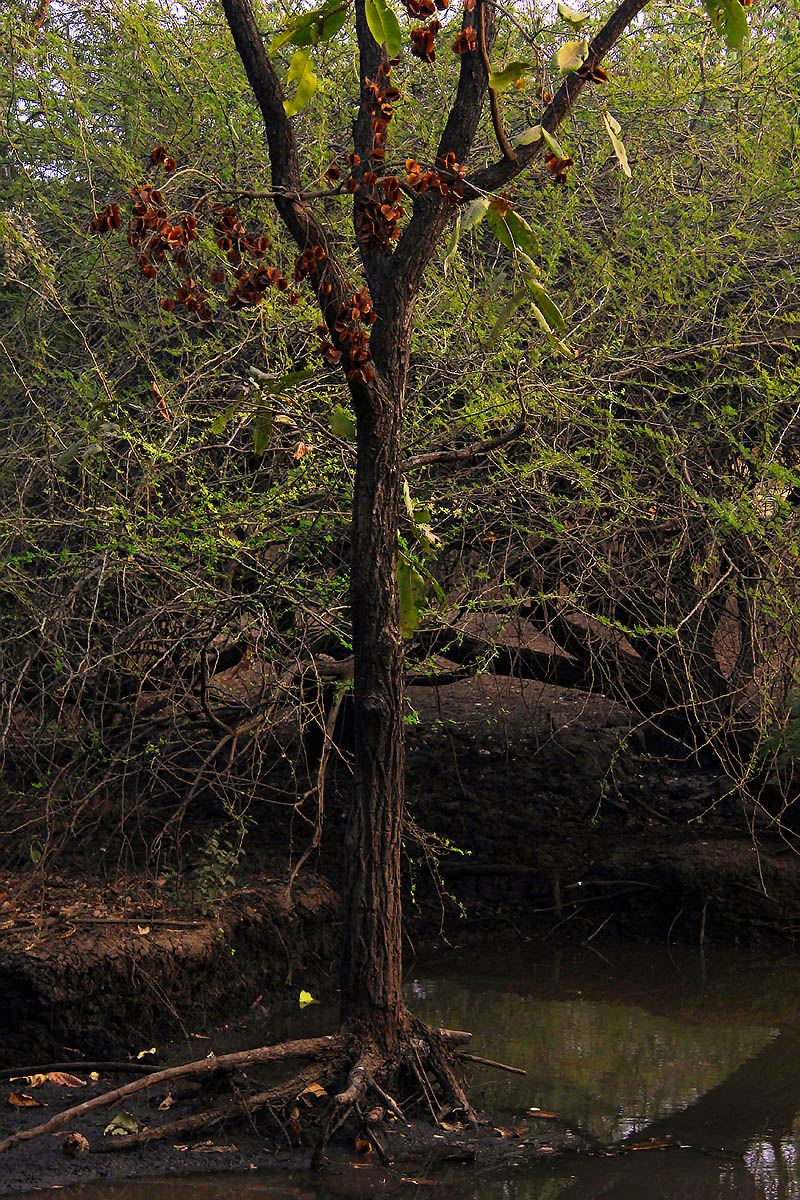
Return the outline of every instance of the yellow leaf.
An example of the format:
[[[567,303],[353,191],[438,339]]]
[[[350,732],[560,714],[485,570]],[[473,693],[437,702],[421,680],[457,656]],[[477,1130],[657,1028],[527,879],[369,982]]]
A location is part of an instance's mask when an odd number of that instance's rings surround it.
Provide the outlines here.
[[[312,1004],[317,1004],[318,1002],[310,993],[302,989],[299,996],[299,1007],[304,1008]]]
[[[8,1102],[11,1106],[23,1108],[46,1106],[25,1093],[10,1092]]]
[[[327,1097],[328,1094],[325,1088],[318,1083],[311,1083],[300,1093],[298,1098],[303,1100],[307,1104],[311,1104],[312,1100],[317,1098]]]
[[[86,1086],[86,1081],[67,1073],[59,1071],[51,1072],[43,1077],[44,1081],[60,1086],[69,1087],[79,1087]]]

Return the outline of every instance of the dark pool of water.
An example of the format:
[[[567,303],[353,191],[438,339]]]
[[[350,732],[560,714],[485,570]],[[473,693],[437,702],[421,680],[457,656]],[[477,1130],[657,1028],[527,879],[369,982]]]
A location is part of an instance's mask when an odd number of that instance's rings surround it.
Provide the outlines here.
[[[474,1070],[472,1097],[501,1124],[523,1119],[530,1106],[557,1112],[565,1121],[605,1142],[630,1137],[670,1137],[693,1148],[634,1152],[615,1158],[556,1158],[498,1174],[470,1166],[428,1168],[419,1163],[389,1171],[377,1166],[358,1166],[325,1175],[324,1180],[255,1170],[243,1175],[203,1176],[95,1184],[58,1191],[74,1200],[328,1200],[348,1197],[433,1195],[442,1200],[644,1200],[800,1200],[800,957],[731,951],[682,951],[605,944],[561,951],[522,946],[499,954],[457,952],[410,965],[406,992],[412,1008],[431,1023],[472,1030],[478,1053],[527,1068],[526,1077]],[[329,1031],[334,1014],[317,1005],[299,1012],[289,1027],[269,1029],[269,1038]],[[263,1041],[263,1031],[225,1031],[210,1043],[216,1052]]]

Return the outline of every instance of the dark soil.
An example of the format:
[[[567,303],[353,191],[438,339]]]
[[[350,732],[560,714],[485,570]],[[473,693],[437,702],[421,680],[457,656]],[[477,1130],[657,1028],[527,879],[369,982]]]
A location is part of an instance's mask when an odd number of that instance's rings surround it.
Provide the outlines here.
[[[718,770],[697,763],[684,747],[633,725],[626,710],[606,700],[535,683],[489,678],[439,689],[412,689],[409,697],[407,925],[411,946],[529,937],[590,939],[601,933],[674,940],[785,943],[800,933],[800,860],[793,835],[741,801],[732,783]],[[43,879],[0,878],[0,1011],[4,1016],[0,1065],[125,1058],[168,1037],[183,1039],[175,1058],[187,1061],[196,1036],[240,1014],[264,1016],[264,1042],[272,1041],[271,1020],[306,987],[323,996],[334,991],[341,833],[348,783],[343,761],[332,765],[323,846],[286,894],[287,864],[264,828],[247,835],[247,871],[238,870],[235,887],[200,913],[151,876],[94,879],[85,862]],[[41,1138],[0,1158],[0,1193],[90,1178],[299,1164],[307,1159],[308,1148],[291,1146],[273,1122],[270,1138],[244,1124],[133,1153],[88,1153],[72,1160],[62,1153],[60,1136]],[[0,1135],[41,1119],[42,1109],[14,1109],[0,1101]],[[537,1152],[538,1133],[481,1139],[510,1153]],[[46,1086],[31,1093],[54,1109],[74,1103],[75,1091]],[[79,1127],[92,1143],[100,1143],[109,1114],[105,1110]],[[547,1129],[541,1143],[562,1149],[577,1145],[570,1131]],[[100,1083],[80,1089],[80,1099],[122,1081],[105,1072]],[[187,1094],[177,1097],[171,1119],[203,1098]],[[144,1124],[165,1095],[154,1095],[137,1114]],[[386,1134],[393,1154],[402,1130]],[[463,1153],[484,1153],[456,1137]],[[421,1134],[406,1131],[412,1154]],[[352,1144],[335,1151],[352,1157]]]

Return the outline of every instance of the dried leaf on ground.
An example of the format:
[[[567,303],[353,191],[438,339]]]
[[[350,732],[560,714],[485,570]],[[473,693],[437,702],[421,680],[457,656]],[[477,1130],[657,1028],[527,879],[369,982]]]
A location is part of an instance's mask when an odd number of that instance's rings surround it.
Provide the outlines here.
[[[62,1149],[64,1153],[71,1157],[76,1157],[89,1151],[90,1148],[89,1143],[85,1136],[77,1132],[72,1132],[65,1137],[62,1145]]]
[[[8,1104],[15,1107],[24,1108],[41,1107],[46,1106],[29,1095],[24,1093],[10,1092],[8,1099]]]

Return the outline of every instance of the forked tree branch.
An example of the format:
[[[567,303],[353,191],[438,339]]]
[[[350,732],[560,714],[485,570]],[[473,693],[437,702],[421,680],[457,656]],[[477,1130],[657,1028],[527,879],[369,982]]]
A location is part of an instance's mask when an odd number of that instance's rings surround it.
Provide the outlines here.
[[[388,361],[391,357],[391,342],[405,341],[408,333],[414,304],[420,289],[423,275],[434,253],[453,211],[441,196],[431,190],[415,199],[412,217],[402,234],[391,258],[387,261],[384,274],[386,294],[391,296],[393,303],[392,321],[378,323],[373,333],[373,344],[376,357]],[[453,154],[457,163],[465,162],[472,148],[488,86],[488,77],[478,48],[461,55],[459,78],[456,94],[437,148],[436,159],[441,163],[449,153]],[[485,44],[490,51],[495,37],[494,8],[487,8],[485,15]],[[473,24],[473,14],[464,12],[462,30]]]
[[[571,112],[578,97],[591,78],[591,74],[647,4],[648,0],[624,0],[590,42],[586,61],[579,70],[568,74],[542,116],[540,124],[552,134]],[[470,176],[467,181],[479,193],[496,191],[515,178],[542,152],[542,141],[517,148],[515,160],[504,158]]]

